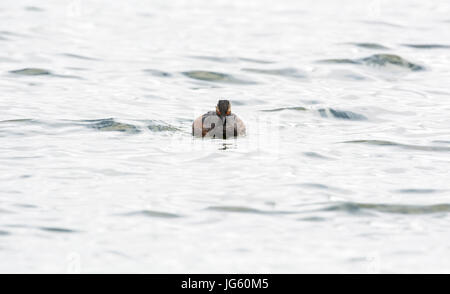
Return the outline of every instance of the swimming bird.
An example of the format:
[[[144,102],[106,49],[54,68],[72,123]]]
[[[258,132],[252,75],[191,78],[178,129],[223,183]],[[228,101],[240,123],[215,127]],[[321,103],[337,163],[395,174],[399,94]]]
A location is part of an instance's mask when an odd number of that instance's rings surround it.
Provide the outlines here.
[[[246,129],[242,120],[233,113],[231,113],[231,103],[227,100],[219,100],[215,111],[210,111],[195,119],[192,126],[192,135],[199,137],[206,137],[227,139],[233,137],[242,136],[246,134]]]

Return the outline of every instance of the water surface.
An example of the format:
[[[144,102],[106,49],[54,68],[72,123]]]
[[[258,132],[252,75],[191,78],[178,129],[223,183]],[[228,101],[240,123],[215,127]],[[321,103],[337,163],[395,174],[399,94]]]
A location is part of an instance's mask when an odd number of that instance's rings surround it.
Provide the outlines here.
[[[448,1],[351,1],[211,1],[51,1],[3,0],[0,5],[0,248],[0,272],[39,273],[55,272],[110,273],[249,273],[353,273],[450,272],[450,188],[448,171],[450,164],[450,30]],[[247,125],[248,137],[228,140],[204,140],[191,138],[192,119],[213,108],[219,98],[231,99],[233,110]]]

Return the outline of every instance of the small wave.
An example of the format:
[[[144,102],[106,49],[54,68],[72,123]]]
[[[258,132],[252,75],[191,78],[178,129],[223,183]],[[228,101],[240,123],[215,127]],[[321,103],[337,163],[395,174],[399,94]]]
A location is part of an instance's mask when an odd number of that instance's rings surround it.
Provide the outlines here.
[[[417,49],[450,49],[450,45],[434,44],[402,44],[402,46],[409,47]]]
[[[317,222],[322,222],[327,220],[326,218],[314,216],[310,216],[312,217],[299,218],[298,221]]]
[[[18,203],[14,205],[17,207],[25,208],[30,209],[34,209],[39,207],[37,206],[32,204],[28,204]]]
[[[300,107],[300,106],[298,107],[286,107],[273,109],[263,110],[260,111],[264,112],[275,112],[287,110],[304,111],[308,110],[304,107]]]
[[[333,59],[319,60],[318,62],[324,63],[341,64],[351,64],[373,66],[385,67],[391,65],[401,68],[407,69],[413,71],[421,71],[426,70],[424,66],[413,63],[397,55],[391,54],[376,54],[368,57],[357,59]]]
[[[19,127],[14,125],[20,124],[24,126],[41,126],[45,129],[56,128],[69,128],[78,126],[93,129],[104,132],[120,132],[132,134],[142,133],[141,132],[144,127],[153,132],[171,132],[180,131],[180,129],[164,122],[152,120],[145,120],[139,121],[135,124],[120,122],[113,118],[108,118],[104,119],[84,120],[62,120],[46,121],[31,119],[17,119],[0,121],[0,126],[5,126],[6,131],[10,134],[23,135],[26,133],[18,133]],[[33,133],[41,133],[41,131],[32,130]]]
[[[382,21],[378,21],[364,20],[365,21],[361,21],[361,22],[374,25],[379,25],[391,27],[396,28],[404,28],[404,26],[397,24]]]
[[[321,115],[319,116],[326,118],[331,117],[339,119],[348,120],[361,121],[368,120],[366,119],[368,118],[363,115],[350,111],[338,110],[331,108],[321,108],[316,111]],[[308,109],[304,107],[299,106],[297,107],[286,107],[264,110],[260,110],[263,112],[276,112],[288,110],[299,111],[307,111]]]
[[[358,64],[360,63],[356,61],[351,59],[323,59],[325,60],[320,60],[317,62],[322,63],[340,64]]]
[[[361,74],[348,69],[332,69],[327,77],[340,80],[348,80],[359,81],[366,80],[369,78]]]
[[[142,71],[144,71],[144,72],[149,74],[153,76],[160,77],[171,77],[172,75],[170,73],[158,70],[152,69],[146,69]]]
[[[226,63],[234,63],[242,61],[246,62],[262,64],[269,64],[273,63],[272,61],[268,61],[264,60],[250,58],[236,57],[226,57],[206,56],[188,56],[191,58],[199,59],[217,62]]]
[[[255,84],[255,82],[244,80],[239,79],[227,74],[217,72],[203,71],[189,71],[185,72],[182,72],[182,74],[192,79],[211,82],[229,83],[238,84]]]
[[[50,75],[52,74],[49,70],[37,68],[22,68],[24,69],[13,70],[9,72],[18,75],[33,76],[46,75]]]
[[[147,124],[148,122],[147,128],[150,130],[154,132],[171,132],[180,131],[180,129],[168,124],[162,122],[152,121],[148,121]]]
[[[397,55],[389,54],[377,54],[361,59],[358,61],[365,63],[363,64],[379,66],[393,65],[408,69],[412,71],[422,71],[426,69],[422,66],[408,61]]]
[[[363,115],[359,114],[349,111],[345,111],[333,109],[331,108],[325,109],[321,108],[323,109],[318,109],[318,111],[321,116],[326,118],[331,116],[332,117],[339,119],[357,121],[361,121],[368,120],[366,119],[368,118]]]
[[[211,206],[206,209],[210,210],[222,212],[240,213],[261,214],[291,214],[295,212],[285,211],[274,211],[262,210],[241,206]]]
[[[442,213],[446,213],[450,212],[450,204],[421,205],[412,205],[390,204],[376,204],[364,203],[346,202],[335,204],[323,209],[325,211],[341,211],[349,213],[360,213],[366,211],[375,211],[384,213],[403,214],[423,214]]]
[[[324,156],[316,152],[303,152],[304,155],[310,157],[310,158],[323,159],[330,160],[331,158]]]
[[[55,74],[50,71],[45,69],[35,68],[24,68],[22,69],[21,69],[9,71],[9,73],[17,75],[28,76],[47,76],[63,78],[67,78],[82,79],[81,77],[72,75],[67,75]]]
[[[298,78],[305,78],[306,76],[305,74],[298,71],[297,69],[293,68],[272,69],[263,69],[247,68],[243,68],[242,71],[250,72],[268,75],[272,75],[289,77]]]
[[[415,194],[427,194],[441,192],[441,190],[431,189],[415,189],[412,188],[408,189],[401,189],[394,191],[398,193]]]
[[[1,32],[0,30],[0,36],[19,37],[27,37],[27,35],[18,33],[15,32],[2,30]]]
[[[239,59],[237,58],[219,57],[213,56],[188,56],[191,58],[205,60],[224,63],[229,63],[239,61]]]
[[[25,8],[24,6],[24,10],[28,11],[37,12],[41,12],[45,11],[44,9],[36,6],[26,6]]]
[[[355,46],[368,49],[385,50],[389,50],[389,48],[380,44],[374,43],[349,43]]]
[[[264,64],[270,64],[275,62],[272,61],[263,60],[259,59],[249,58],[244,58],[240,57],[239,60],[253,63]]]
[[[39,229],[44,231],[58,233],[77,233],[80,231],[65,228],[57,227],[39,227]]]
[[[178,218],[183,216],[177,214],[164,212],[159,211],[147,210],[141,210],[139,211],[135,211],[123,214],[121,215],[126,216],[143,216],[147,217],[166,218]]]
[[[13,119],[9,120],[6,120],[0,121],[0,123],[26,123],[31,122],[34,120],[32,119]]]
[[[39,135],[46,135],[55,133],[52,129],[61,129],[66,128],[70,128],[76,126],[80,124],[79,122],[68,121],[64,120],[56,120],[50,121],[31,119],[12,119],[8,120],[0,121],[0,132],[8,136],[16,136]]]
[[[128,123],[122,123],[117,121],[113,118],[109,118],[105,119],[89,120],[85,120],[79,121],[83,124],[87,125],[88,127],[96,129],[102,131],[114,131],[132,133],[140,133],[141,129],[136,125]],[[161,121],[149,120],[139,121],[139,124],[144,124],[147,129],[153,132],[171,132],[180,131],[180,129],[171,125]]]
[[[109,132],[114,131],[119,132],[134,133],[132,134],[139,133],[140,133],[140,130],[135,126],[131,124],[121,123],[116,121],[112,118],[107,118],[109,119],[88,120],[80,121],[82,122],[86,122],[88,127],[101,131]]]
[[[352,194],[352,192],[351,191],[336,187],[332,187],[324,184],[318,183],[303,183],[298,185],[306,188],[322,190],[327,190],[345,194]]]
[[[68,57],[76,59],[87,60],[94,61],[98,61],[99,59],[91,57],[89,57],[81,55],[69,53],[64,53],[61,55]]]
[[[3,236],[10,235],[10,233],[8,231],[0,230],[0,236]]]
[[[304,183],[300,185],[302,186],[312,188],[320,189],[322,190],[326,190],[330,189],[327,185],[316,183]]]
[[[13,211],[0,208],[0,214],[13,214],[16,212],[13,212]]]
[[[411,150],[428,151],[448,152],[450,151],[450,147],[436,146],[427,146],[417,145],[403,144],[390,141],[378,140],[354,140],[350,141],[345,141],[341,143],[363,144],[373,145],[380,146],[394,146],[402,148]]]

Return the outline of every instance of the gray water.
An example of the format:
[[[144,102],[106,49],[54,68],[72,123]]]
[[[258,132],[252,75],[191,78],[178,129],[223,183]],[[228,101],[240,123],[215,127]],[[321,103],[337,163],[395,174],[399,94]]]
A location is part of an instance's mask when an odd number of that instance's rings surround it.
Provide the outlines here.
[[[450,1],[258,1],[162,1],[53,0],[49,1],[1,0],[0,11],[0,272],[17,273],[249,273],[357,273],[450,272],[450,173]],[[232,109],[247,125],[248,136],[229,140],[193,139],[190,133],[193,119],[212,109],[219,98],[231,99]]]

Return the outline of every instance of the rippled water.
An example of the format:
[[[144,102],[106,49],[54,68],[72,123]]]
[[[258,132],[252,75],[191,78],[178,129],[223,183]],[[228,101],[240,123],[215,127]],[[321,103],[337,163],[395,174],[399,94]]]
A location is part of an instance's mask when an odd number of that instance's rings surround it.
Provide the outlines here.
[[[81,0],[49,1],[2,0],[0,4],[0,262],[0,272],[137,272],[160,273],[236,272],[281,273],[318,272],[450,272],[450,115],[450,3],[446,1],[282,1],[85,1]],[[234,111],[247,125],[248,137],[223,141],[191,138],[192,119],[213,108],[219,98],[230,98]]]

